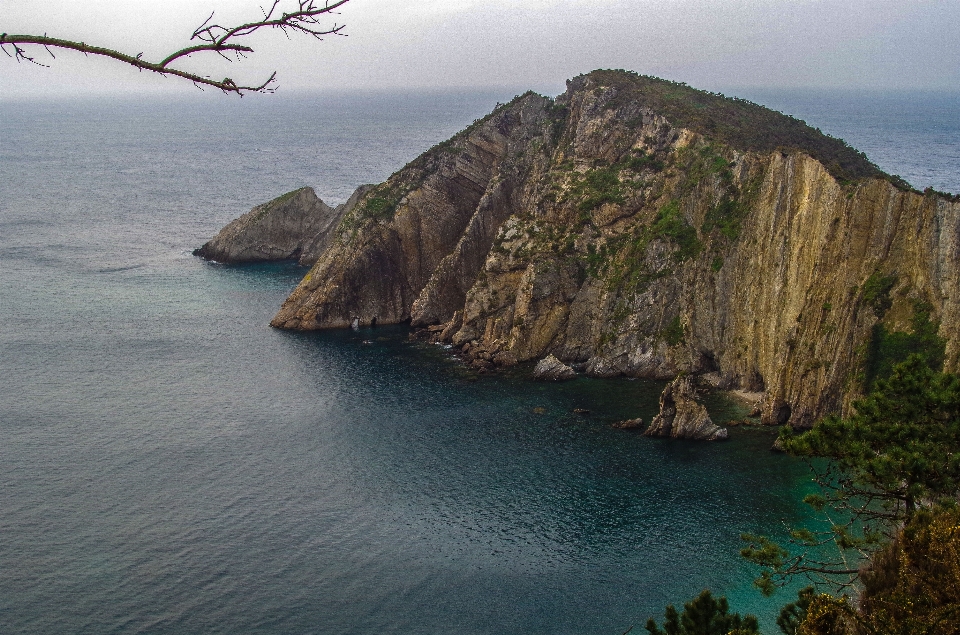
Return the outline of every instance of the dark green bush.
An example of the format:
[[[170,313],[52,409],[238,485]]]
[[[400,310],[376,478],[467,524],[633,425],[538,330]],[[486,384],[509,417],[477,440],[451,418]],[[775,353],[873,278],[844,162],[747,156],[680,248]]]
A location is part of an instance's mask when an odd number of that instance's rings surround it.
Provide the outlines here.
[[[873,308],[874,312],[878,318],[882,318],[892,305],[892,301],[890,297],[890,292],[897,282],[896,275],[884,276],[878,271],[874,271],[864,284],[863,291],[863,297],[864,303]]]
[[[674,200],[661,208],[651,229],[651,237],[668,240],[676,244],[678,249],[674,256],[679,263],[688,259],[696,257],[702,249],[702,245],[697,236],[695,229],[686,222],[680,210],[679,202]]]
[[[741,616],[737,613],[730,614],[726,597],[714,598],[709,590],[704,590],[698,597],[684,604],[683,613],[679,613],[672,604],[665,609],[665,621],[662,630],[652,618],[648,620],[645,628],[652,635],[759,635],[759,627],[756,617],[752,615]]]

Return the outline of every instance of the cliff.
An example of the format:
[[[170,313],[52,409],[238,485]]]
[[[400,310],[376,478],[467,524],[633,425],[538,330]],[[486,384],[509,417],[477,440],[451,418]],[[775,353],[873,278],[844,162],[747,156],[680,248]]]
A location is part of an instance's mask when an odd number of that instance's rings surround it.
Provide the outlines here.
[[[599,71],[573,79],[556,101],[528,92],[426,153],[371,190],[340,221],[328,247],[273,319],[272,326],[289,329],[321,329],[348,326],[353,316],[429,328],[437,339],[455,344],[478,366],[508,365],[551,355],[594,376],[675,377],[679,372],[707,375],[715,386],[765,392],[762,420],[806,427],[824,413],[842,409],[886,362],[913,345],[941,350],[947,369],[957,369],[960,285],[960,203],[948,196],[911,191],[899,178],[884,175],[860,153],[798,121],[756,105],[625,72]]]
[[[254,208],[225,226],[216,236],[192,253],[205,259],[225,263],[247,263],[297,259],[301,264],[312,265],[329,245],[332,232],[344,215],[353,209],[357,202],[370,186],[360,186],[347,202],[334,208],[325,204],[309,186],[295,190]]]

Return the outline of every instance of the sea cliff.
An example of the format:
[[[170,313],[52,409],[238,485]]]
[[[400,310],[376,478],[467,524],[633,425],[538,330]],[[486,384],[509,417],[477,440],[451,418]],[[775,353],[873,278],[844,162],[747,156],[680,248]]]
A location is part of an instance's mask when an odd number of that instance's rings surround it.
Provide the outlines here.
[[[325,249],[271,322],[277,328],[305,330],[348,326],[354,317],[428,329],[435,339],[456,345],[474,366],[493,367],[553,356],[596,377],[623,375],[668,379],[685,372],[700,376],[715,387],[763,392],[762,421],[808,427],[821,415],[847,408],[889,356],[912,346],[938,347],[948,369],[957,370],[960,321],[960,203],[945,194],[913,192],[902,180],[884,174],[860,153],[801,122],[755,105],[661,80],[617,71],[599,71],[573,79],[556,101],[528,92],[426,153],[366,193],[342,216]]]

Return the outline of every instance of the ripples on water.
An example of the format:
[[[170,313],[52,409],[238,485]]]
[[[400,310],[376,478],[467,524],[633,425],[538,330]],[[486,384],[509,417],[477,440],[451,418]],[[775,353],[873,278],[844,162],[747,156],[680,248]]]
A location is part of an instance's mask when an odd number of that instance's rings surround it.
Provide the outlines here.
[[[768,451],[771,431],[734,429],[732,442],[714,445],[650,440],[608,427],[616,419],[654,415],[661,383],[581,379],[560,386],[529,383],[522,373],[475,378],[441,348],[408,342],[403,328],[304,334],[273,331],[265,324],[303,271],[291,266],[226,267],[202,263],[188,254],[222,224],[258,203],[307,183],[329,202],[343,201],[358,183],[375,181],[510,96],[472,94],[326,97],[110,104],[0,105],[0,550],[0,631],[30,633],[589,633],[620,632],[709,586],[732,597],[735,608],[760,612],[767,626],[786,595],[767,602],[748,586],[753,571],[737,557],[739,531],[778,531],[780,518],[801,519],[802,465]],[[718,421],[741,413],[718,396],[709,405]],[[935,188],[956,190],[956,171],[936,174]],[[907,160],[896,170],[919,186]]]

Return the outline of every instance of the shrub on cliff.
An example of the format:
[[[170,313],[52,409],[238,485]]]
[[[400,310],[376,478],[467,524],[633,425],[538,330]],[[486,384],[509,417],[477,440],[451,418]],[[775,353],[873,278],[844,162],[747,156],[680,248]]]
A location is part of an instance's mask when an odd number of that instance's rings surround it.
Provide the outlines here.
[[[906,360],[912,354],[919,355],[931,369],[938,370],[943,368],[946,340],[938,335],[939,323],[931,319],[932,308],[930,304],[922,301],[914,301],[911,332],[891,331],[880,321],[873,326],[870,341],[867,348],[867,357],[865,367],[865,387],[872,388],[877,378],[888,376],[895,365]],[[864,289],[864,299],[868,299],[869,279]],[[888,309],[891,303],[887,297],[884,310]]]
[[[898,187],[910,189],[902,179],[887,176],[861,152],[851,147],[844,141],[825,134],[800,120],[740,98],[730,98],[721,94],[698,90],[684,84],[621,70],[601,70],[590,73],[590,77],[602,84],[616,87],[620,92],[607,104],[607,108],[617,108],[635,98],[654,111],[663,115],[674,125],[690,129],[738,149],[766,153],[778,150],[800,150],[817,159],[841,182],[872,177],[885,177]]]

